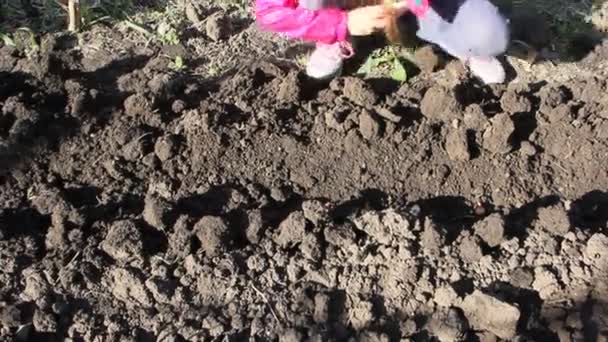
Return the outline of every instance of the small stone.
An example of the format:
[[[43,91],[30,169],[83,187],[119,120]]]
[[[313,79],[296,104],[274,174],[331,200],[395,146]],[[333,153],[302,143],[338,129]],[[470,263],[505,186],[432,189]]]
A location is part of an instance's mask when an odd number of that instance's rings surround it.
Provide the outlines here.
[[[381,128],[380,123],[377,119],[372,116],[371,113],[364,109],[359,116],[359,129],[361,134],[364,138],[368,140],[372,140],[378,138],[380,135]]]
[[[475,224],[474,229],[476,234],[490,247],[498,247],[502,242],[504,237],[505,229],[505,223],[501,214],[495,213],[485,218],[481,221]]]
[[[193,229],[197,237],[201,243],[202,250],[209,256],[215,256],[223,251],[227,250],[227,244],[229,244],[229,229],[227,225],[221,217],[213,216],[205,216],[196,223]]]
[[[521,314],[518,308],[481,292],[476,289],[472,294],[467,296],[460,307],[463,311],[471,327],[475,329],[488,331],[503,339],[509,340],[516,336],[517,330],[517,324]]]
[[[445,148],[450,159],[458,161],[466,161],[471,159],[471,155],[469,150],[469,146],[467,138],[467,134],[465,128],[459,129],[452,129],[447,135],[446,139]]]

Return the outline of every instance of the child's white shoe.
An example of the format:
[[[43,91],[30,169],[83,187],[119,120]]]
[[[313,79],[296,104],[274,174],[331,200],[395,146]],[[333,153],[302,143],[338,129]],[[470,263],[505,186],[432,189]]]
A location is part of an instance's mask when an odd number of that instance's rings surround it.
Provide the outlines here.
[[[309,77],[320,80],[324,80],[332,78],[338,75],[342,69],[344,59],[352,57],[354,53],[351,45],[347,42],[340,42],[332,44],[326,44],[318,43],[315,49],[309,58],[306,68],[306,72]]]
[[[468,63],[469,68],[474,75],[482,80],[486,84],[504,83],[506,77],[504,68],[498,59],[493,57],[489,58],[469,58]]]

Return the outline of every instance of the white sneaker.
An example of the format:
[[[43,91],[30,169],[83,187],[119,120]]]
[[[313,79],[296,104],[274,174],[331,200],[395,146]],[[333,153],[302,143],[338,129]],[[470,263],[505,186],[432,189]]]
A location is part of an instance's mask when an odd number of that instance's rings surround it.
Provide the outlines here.
[[[504,83],[506,77],[504,68],[498,59],[493,57],[485,58],[479,58],[473,57],[468,59],[468,64],[469,68],[474,75],[482,80],[486,84]]]
[[[351,44],[347,42],[340,42],[332,44],[327,44],[317,43],[316,48],[309,58],[306,68],[306,72],[309,77],[320,80],[324,80],[335,77],[341,72],[343,64],[343,60],[352,57],[354,54]]]

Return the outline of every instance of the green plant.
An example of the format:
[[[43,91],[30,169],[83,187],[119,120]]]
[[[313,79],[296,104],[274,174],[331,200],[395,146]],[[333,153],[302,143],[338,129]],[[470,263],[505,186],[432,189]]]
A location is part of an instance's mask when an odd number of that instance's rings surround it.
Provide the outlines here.
[[[407,81],[407,70],[402,62],[400,54],[398,52],[396,47],[390,46],[383,49],[376,51],[369,56],[365,62],[356,73],[363,75],[371,75],[379,69],[388,69],[388,75],[393,79],[400,82],[404,82]]]
[[[171,45],[175,45],[179,44],[179,38],[177,30],[168,23],[162,21],[157,28],[157,36],[161,43]]]
[[[169,67],[174,70],[179,71],[180,71],[186,68],[183,58],[180,56],[176,56],[174,60],[169,64]]]
[[[0,38],[5,46],[15,46],[15,43],[11,36],[5,33],[1,32],[0,33]]]

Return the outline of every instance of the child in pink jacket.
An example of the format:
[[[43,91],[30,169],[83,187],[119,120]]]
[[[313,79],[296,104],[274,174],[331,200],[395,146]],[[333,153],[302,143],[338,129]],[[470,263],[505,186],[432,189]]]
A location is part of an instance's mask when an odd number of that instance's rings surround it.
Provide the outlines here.
[[[342,68],[343,60],[351,57],[354,53],[351,45],[348,41],[349,36],[359,36],[368,35],[383,29],[388,21],[384,5],[360,7],[352,10],[343,10],[340,2],[349,0],[256,0],[256,18],[262,28],[282,34],[290,38],[296,38],[316,42],[316,48],[310,57],[306,69],[308,76],[318,79],[327,79],[338,75]],[[464,62],[476,76],[486,83],[503,83],[505,76],[504,68],[496,58],[507,50],[509,35],[506,19],[499,13],[497,8],[487,0],[402,0],[395,5],[399,16],[409,9],[416,17],[418,26],[417,37],[437,45],[448,53]]]

